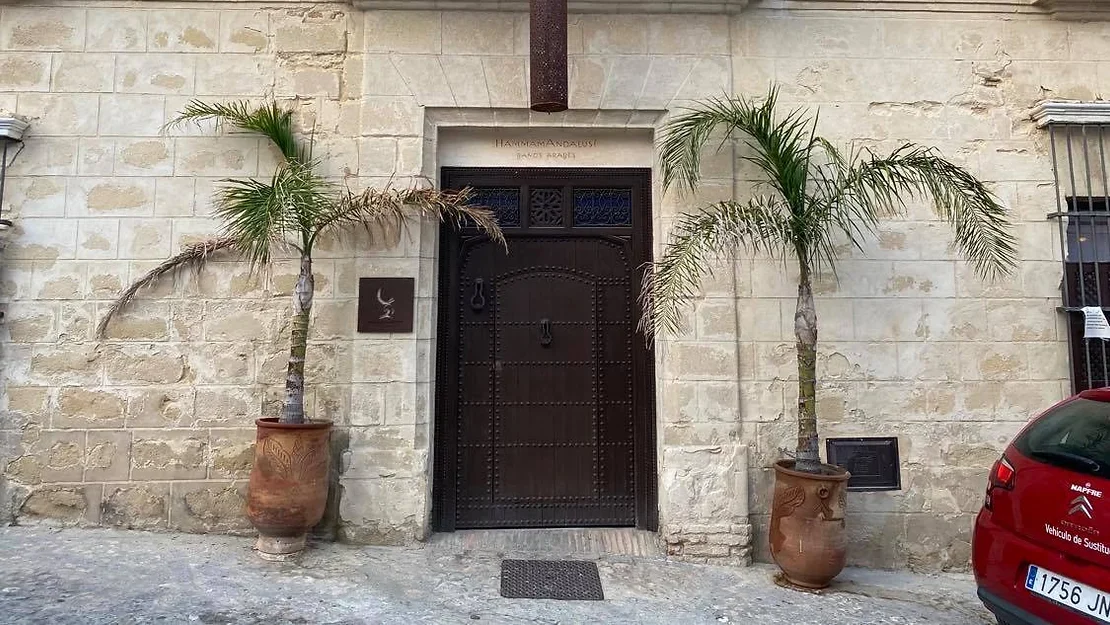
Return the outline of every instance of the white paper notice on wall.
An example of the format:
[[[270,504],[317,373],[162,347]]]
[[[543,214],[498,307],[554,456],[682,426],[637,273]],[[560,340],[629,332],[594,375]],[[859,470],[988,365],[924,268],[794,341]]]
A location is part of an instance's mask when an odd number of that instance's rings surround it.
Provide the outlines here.
[[[1110,339],[1110,325],[1101,307],[1082,307],[1085,319],[1084,338],[1090,339],[1091,338]]]

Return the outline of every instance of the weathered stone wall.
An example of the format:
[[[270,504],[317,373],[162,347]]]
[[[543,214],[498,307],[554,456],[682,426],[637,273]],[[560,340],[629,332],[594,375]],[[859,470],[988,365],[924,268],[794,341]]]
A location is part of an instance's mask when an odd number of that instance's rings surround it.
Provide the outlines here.
[[[437,176],[437,129],[472,125],[482,127],[651,128],[665,117],[664,112],[680,103],[728,90],[732,82],[729,22],[716,16],[572,16],[569,31],[571,111],[554,115],[530,113],[527,109],[527,15],[517,13],[401,12],[366,12],[365,85],[362,133],[397,137],[404,166],[420,168],[399,172]],[[660,524],[675,556],[743,563],[750,558],[745,445],[737,438],[709,443],[687,435],[687,425],[674,410],[659,408]],[[434,341],[430,323],[426,334],[416,333],[417,410],[410,415],[416,428],[406,453],[416,453],[412,481],[382,480],[364,482],[390,490],[353,493],[347,485],[340,513],[348,527],[375,527],[382,517],[414,519],[420,532],[426,530],[432,424],[430,405],[434,374]],[[711,362],[709,374],[696,368],[706,354],[735,354],[735,333],[718,326],[716,335],[665,342],[660,348],[660,390],[670,381],[685,376],[692,388],[735,409],[737,361],[727,357]],[[729,153],[707,157],[707,189],[732,188],[733,161]],[[696,199],[657,196],[654,208],[657,241],[676,212]],[[352,468],[363,458],[381,457],[384,452],[378,440],[359,441],[353,437],[350,452]],[[433,271],[435,227],[422,229],[420,255]],[[735,310],[735,292],[726,280],[713,295],[724,309]],[[428,319],[434,317],[433,299],[426,300]],[[660,402],[674,401],[664,393]]]
[[[785,102],[821,107],[821,130],[832,138],[889,149],[903,140],[926,141],[994,183],[1020,222],[1022,268],[1010,281],[983,285],[953,253],[946,226],[917,203],[863,255],[846,250],[839,277],[820,286],[823,435],[899,435],[903,465],[902,492],[852,495],[853,562],[881,566],[964,567],[972,514],[979,504],[986,469],[1026,416],[1067,391],[1066,349],[1056,313],[1060,267],[1054,226],[1042,218],[1055,206],[1046,137],[1028,122],[1028,110],[1040,97],[1092,98],[1107,88],[1105,23],[1064,23],[1035,14],[749,9],[736,15],[574,15],[570,24],[571,112],[554,118],[527,113],[527,17],[518,13],[353,10],[348,4],[228,3],[24,4],[0,8],[0,106],[33,118],[27,148],[13,168],[7,199],[18,227],[4,253],[0,293],[8,304],[2,355],[6,389],[0,431],[0,516],[192,531],[246,531],[239,508],[251,456],[252,418],[271,413],[280,395],[294,263],[283,262],[257,276],[230,258],[145,295],[103,342],[92,340],[96,320],[120,288],[182,245],[215,232],[210,192],[222,176],[268,175],[277,156],[258,139],[188,127],[161,134],[162,124],[193,97],[222,100],[273,94],[296,105],[332,175],[356,187],[435,170],[434,131],[424,112],[485,125],[637,126],[689,100],[728,91],[756,95],[777,79]],[[771,464],[794,439],[793,290],[782,262],[745,259],[720,267],[694,308],[690,330],[659,345],[660,531],[675,557],[743,562],[753,546],[764,557]],[[318,253],[315,321],[310,334],[309,406],[316,416],[336,419],[351,441],[342,455],[341,535],[355,541],[401,543],[428,533],[435,312],[435,228],[426,226],[370,242],[360,235],[329,243]],[[371,338],[353,333],[357,277],[401,274],[418,279],[415,333]],[[730,146],[706,162],[706,180],[695,196],[656,195],[656,242],[662,241],[675,214],[703,201],[748,194],[752,172],[734,165]]]
[[[931,144],[991,183],[1012,211],[1020,241],[1021,266],[1014,276],[991,284],[980,281],[952,249],[950,229],[923,204],[911,203],[907,219],[889,224],[863,254],[845,248],[838,281],[828,278],[818,285],[820,412],[823,436],[899,436],[903,488],[900,492],[852,494],[849,499],[853,563],[930,569],[966,567],[970,552],[970,528],[981,503],[987,471],[1025,419],[1070,392],[1064,320],[1054,311],[1060,302],[1060,245],[1056,225],[1044,217],[1056,207],[1047,133],[1033,128],[1029,109],[1041,98],[1092,99],[1106,88],[1107,23],[1064,23],[1036,16],[833,13],[818,15],[758,12],[738,18],[733,34],[735,88],[743,93],[757,91],[771,78],[781,83],[787,101],[821,107],[820,131],[832,138],[889,151],[905,140]],[[780,263],[744,265],[750,297],[741,302],[741,417],[753,449],[750,466],[754,534],[757,554],[766,558],[766,534],[772,473],[767,467],[792,440],[796,397],[792,326],[794,292]]]
[[[283,261],[259,275],[230,258],[218,259],[201,272],[145,293],[101,342],[93,339],[93,327],[120,289],[184,245],[215,233],[211,197],[216,180],[230,176],[270,175],[277,154],[254,137],[216,135],[212,128],[187,127],[163,133],[161,127],[191,99],[225,100],[274,94],[298,107],[302,128],[316,127],[315,153],[327,156],[330,174],[359,176],[360,149],[366,171],[393,168],[372,159],[382,147],[358,136],[362,65],[347,49],[361,49],[360,23],[345,6],[320,4],[266,10],[241,3],[190,5],[151,2],[126,7],[91,1],[86,7],[25,3],[0,10],[0,109],[14,110],[32,120],[26,148],[12,168],[6,197],[16,227],[4,256],[2,291],[9,307],[4,330],[4,439],[19,438],[19,448],[0,457],[6,467],[3,498],[25,523],[35,519],[194,531],[242,531],[248,528],[240,507],[252,456],[253,418],[271,413],[281,387],[288,346],[288,297],[296,277],[296,263]],[[381,409],[351,417],[351,368],[363,355],[348,339],[357,281],[354,247],[330,244],[316,262],[317,303],[311,344],[309,410],[342,423],[381,416]],[[404,246],[376,253],[365,245],[357,255],[399,259],[408,255]],[[404,261],[395,271],[415,273],[415,262]]]
[[[6,363],[8,438],[19,438],[19,448],[5,464],[9,496],[24,522],[35,518],[207,531],[244,529],[237,507],[251,455],[252,418],[271,413],[280,392],[294,264],[284,262],[259,277],[232,259],[213,262],[203,273],[145,294],[103,342],[93,341],[93,325],[120,288],[183,245],[215,232],[210,193],[222,176],[267,175],[277,157],[263,141],[235,135],[212,137],[212,128],[160,129],[191,98],[256,98],[268,92],[298,104],[302,127],[316,129],[315,153],[352,186],[387,183],[392,177],[426,173],[424,108],[480,110],[501,120],[526,119],[527,17],[518,13],[354,12],[344,5],[262,7],[245,2],[200,5],[152,2],[120,8],[25,6],[0,11],[0,45],[5,71],[1,104],[33,119],[28,148],[13,171],[10,201],[18,225],[5,268],[5,296],[10,302]],[[395,543],[420,538],[428,531],[436,230],[426,226],[372,245],[356,236],[317,251],[316,307],[309,354],[310,403],[316,415],[335,419],[349,434],[349,448],[342,455],[341,535],[356,541]],[[612,16],[575,17],[571,28],[572,104],[581,113],[566,125],[624,127],[638,108],[652,119],[675,102],[719,92],[731,83],[728,22],[713,16],[672,16],[626,24]],[[738,440],[701,458],[701,442],[676,439],[662,444],[663,465],[676,476],[697,475],[701,491],[678,486],[660,496],[669,536],[701,518],[714,526],[699,533],[740,534],[740,539],[721,539],[724,553],[742,561],[748,552],[743,446]],[[418,278],[415,334],[372,338],[353,334],[357,277],[378,274]],[[718,158],[710,175],[715,189],[732,183],[731,159]],[[734,351],[730,336],[684,344],[690,359],[696,346]],[[712,379],[736,379],[734,369],[713,372]],[[679,204],[672,201],[656,208],[671,215]],[[686,43],[698,39],[699,54],[688,54]],[[599,109],[624,111],[607,118]],[[642,89],[645,72],[653,88]]]

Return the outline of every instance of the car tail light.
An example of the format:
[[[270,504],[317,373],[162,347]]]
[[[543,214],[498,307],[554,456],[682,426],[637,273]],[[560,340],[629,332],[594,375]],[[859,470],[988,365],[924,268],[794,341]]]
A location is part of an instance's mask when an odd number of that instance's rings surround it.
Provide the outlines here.
[[[991,486],[997,488],[1002,488],[1006,490],[1012,490],[1014,485],[1015,470],[1006,457],[1002,456],[995,464],[991,476]]]
[[[1002,456],[994,465],[991,470],[989,483],[984,502],[984,507],[990,510],[993,505],[992,496],[994,489],[1013,490],[1016,471],[1005,456]]]

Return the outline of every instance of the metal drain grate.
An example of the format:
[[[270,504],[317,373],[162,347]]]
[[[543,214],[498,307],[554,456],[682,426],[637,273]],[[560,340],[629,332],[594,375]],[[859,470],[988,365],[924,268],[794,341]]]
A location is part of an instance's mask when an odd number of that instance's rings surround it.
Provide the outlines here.
[[[502,560],[502,566],[500,595],[507,598],[553,599],[566,600],[603,600],[604,596],[596,563],[588,561],[569,560],[563,561],[529,560]]]

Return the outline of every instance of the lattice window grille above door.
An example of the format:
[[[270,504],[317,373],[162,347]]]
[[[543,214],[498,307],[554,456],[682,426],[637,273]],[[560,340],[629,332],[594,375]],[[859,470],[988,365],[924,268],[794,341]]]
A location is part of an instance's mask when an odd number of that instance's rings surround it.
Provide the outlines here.
[[[1100,307],[1110,315],[1110,153],[1110,107],[1103,104],[1069,103],[1044,103],[1034,114],[1034,120],[1048,129],[1056,192],[1056,207],[1046,217],[1057,222],[1063,271],[1061,311],[1067,316],[1070,368],[1074,392],[1110,385],[1110,345],[1102,339],[1084,337],[1084,307]]]

